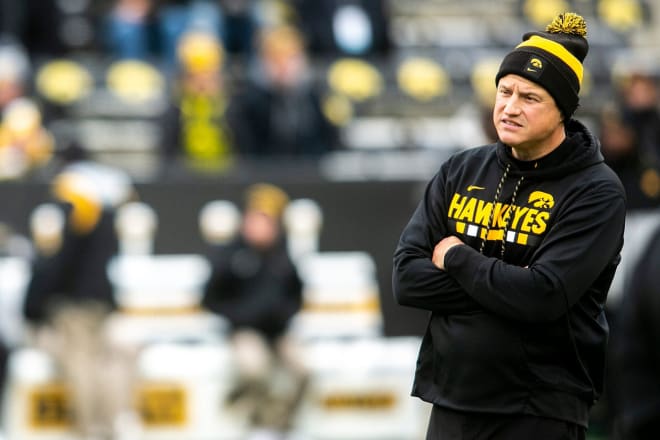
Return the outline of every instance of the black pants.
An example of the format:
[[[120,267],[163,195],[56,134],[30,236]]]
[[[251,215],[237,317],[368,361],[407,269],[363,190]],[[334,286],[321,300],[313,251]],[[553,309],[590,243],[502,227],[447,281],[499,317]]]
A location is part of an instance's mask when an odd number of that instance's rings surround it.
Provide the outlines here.
[[[457,412],[434,405],[429,423],[426,440],[580,440],[584,440],[586,435],[585,428],[575,424],[552,419],[526,415],[506,415]]]

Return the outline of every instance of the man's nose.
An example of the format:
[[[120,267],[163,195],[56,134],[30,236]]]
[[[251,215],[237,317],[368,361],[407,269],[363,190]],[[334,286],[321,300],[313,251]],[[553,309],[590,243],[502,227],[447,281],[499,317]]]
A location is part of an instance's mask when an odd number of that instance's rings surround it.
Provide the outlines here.
[[[506,103],[504,107],[504,112],[508,114],[517,114],[520,110],[519,99],[520,98],[515,95],[511,95],[513,96],[510,96]]]

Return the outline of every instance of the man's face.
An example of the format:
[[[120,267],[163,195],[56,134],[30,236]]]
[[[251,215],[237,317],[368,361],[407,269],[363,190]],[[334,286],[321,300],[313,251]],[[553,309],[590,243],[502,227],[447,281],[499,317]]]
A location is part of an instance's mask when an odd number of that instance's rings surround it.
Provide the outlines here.
[[[265,249],[270,248],[276,242],[279,235],[279,225],[277,220],[271,216],[256,210],[248,210],[244,215],[242,230],[243,235],[246,241],[256,248]]]
[[[547,154],[559,145],[563,140],[565,136],[562,116],[552,96],[541,86],[518,75],[510,74],[501,78],[498,85],[493,113],[493,120],[499,139],[505,144],[512,148],[514,157],[523,160],[534,160]]]
[[[222,84],[220,72],[216,70],[211,70],[209,71],[205,71],[185,74],[184,79],[184,87],[186,91],[191,93],[210,96],[218,95],[222,88]]]
[[[632,76],[624,91],[624,97],[628,106],[634,110],[646,110],[653,109],[657,106],[658,89],[654,79],[652,77],[638,74]]]

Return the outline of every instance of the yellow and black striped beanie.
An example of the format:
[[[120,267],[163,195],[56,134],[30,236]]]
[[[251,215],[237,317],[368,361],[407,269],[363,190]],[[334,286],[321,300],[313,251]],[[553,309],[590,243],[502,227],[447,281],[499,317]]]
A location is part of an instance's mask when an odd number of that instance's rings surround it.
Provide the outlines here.
[[[496,85],[503,76],[510,74],[516,74],[539,84],[551,94],[565,119],[570,118],[578,107],[579,101],[579,93],[583,77],[583,62],[589,50],[589,46],[586,37],[586,23],[582,16],[570,12],[557,15],[544,31],[530,32],[523,35],[523,41],[503,59],[496,77]]]

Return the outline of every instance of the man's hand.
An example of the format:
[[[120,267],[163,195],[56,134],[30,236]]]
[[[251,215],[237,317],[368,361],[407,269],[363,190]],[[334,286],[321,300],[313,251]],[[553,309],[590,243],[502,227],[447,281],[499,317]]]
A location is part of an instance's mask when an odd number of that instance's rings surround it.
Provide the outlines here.
[[[433,252],[432,261],[440,270],[445,270],[445,256],[448,250],[452,247],[458,245],[464,244],[460,239],[454,236],[448,236],[443,239],[439,242],[436,245]]]

